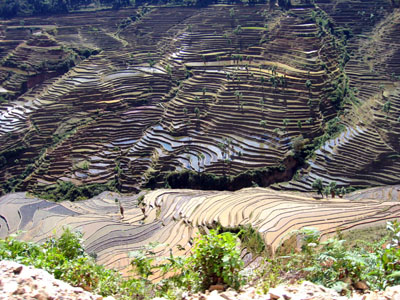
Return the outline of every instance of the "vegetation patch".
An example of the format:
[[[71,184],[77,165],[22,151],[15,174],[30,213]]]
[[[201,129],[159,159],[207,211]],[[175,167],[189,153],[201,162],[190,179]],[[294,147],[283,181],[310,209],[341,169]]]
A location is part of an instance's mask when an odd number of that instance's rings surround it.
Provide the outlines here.
[[[181,298],[183,291],[203,291],[215,284],[220,284],[226,287],[238,288],[247,281],[259,286],[264,292],[282,282],[308,280],[334,289],[343,294],[349,294],[355,289],[380,290],[392,285],[400,284],[400,267],[398,263],[400,256],[400,222],[387,222],[385,236],[378,241],[370,241],[351,246],[342,238],[346,237],[340,233],[336,236],[325,241],[321,241],[321,234],[314,228],[304,228],[292,234],[298,241],[300,236],[301,246],[296,252],[281,253],[276,257],[263,258],[259,266],[251,275],[245,275],[237,241],[239,237],[245,244],[245,235],[255,236],[255,230],[250,228],[237,228],[238,234],[211,229],[209,233],[196,236],[190,256],[184,257],[157,257],[154,249],[157,245],[150,245],[141,250],[130,253],[133,272],[131,278],[124,278],[114,270],[108,270],[95,263],[96,253],[89,255],[84,251],[81,234],[72,232],[68,227],[59,238],[52,238],[40,245],[34,243],[19,241],[14,235],[0,241],[0,259],[14,260],[20,263],[45,269],[57,278],[104,296],[112,295],[120,299],[150,299],[157,296],[173,299]],[[151,280],[157,275],[163,280],[155,282]]]
[[[106,184],[91,184],[78,186],[73,184],[72,182],[58,180],[57,184],[46,187],[45,190],[36,194],[35,195],[41,198],[57,202],[60,201],[75,201],[88,199],[98,195],[105,191],[115,191],[115,182],[111,181]]]
[[[377,241],[363,241],[363,243],[356,244],[344,241],[342,233],[325,241],[321,241],[321,234],[314,228],[304,228],[293,233],[295,237],[301,237],[301,248],[294,252],[292,247],[292,251],[284,255],[281,251],[279,256],[270,260],[260,269],[258,275],[261,280],[264,291],[279,284],[286,279],[307,280],[334,289],[343,294],[349,294],[352,290],[359,289],[380,290],[392,285],[400,284],[400,266],[396,263],[400,257],[399,244],[400,227],[398,221],[388,222],[384,237]]]
[[[82,241],[82,235],[66,228],[59,238],[51,238],[41,245],[28,242],[20,241],[14,236],[8,237],[4,240],[0,240],[0,259],[11,260],[27,265],[31,265],[45,270],[53,274],[56,279],[60,279],[89,291],[105,296],[113,295],[118,299],[151,299],[157,296],[161,296],[171,299],[177,299],[184,289],[194,292],[202,291],[217,283],[238,289],[245,282],[240,272],[244,265],[240,257],[240,252],[236,246],[236,235],[228,232],[218,234],[214,229],[207,235],[200,235],[196,237],[191,257],[176,257],[156,258],[153,250],[156,245],[151,245],[142,250],[131,253],[133,270],[132,277],[125,279],[116,270],[109,270],[95,263],[95,253],[90,255],[85,253]],[[151,276],[158,274],[163,275],[163,280],[156,282],[150,280]]]
[[[236,234],[240,240],[240,247],[253,255],[253,257],[261,256],[268,257],[272,255],[271,251],[267,248],[265,242],[258,230],[249,225],[242,225],[235,227],[231,228],[223,227],[218,225],[217,230],[221,232],[230,232]]]
[[[247,170],[235,176],[219,176],[211,173],[203,172],[197,172],[189,170],[185,170],[178,172],[171,172],[161,176],[156,176],[150,179],[147,184],[147,187],[154,188],[157,186],[157,182],[164,182],[164,187],[175,188],[185,188],[209,190],[227,190],[234,191],[242,188],[254,186],[267,186],[273,183],[291,179],[290,176],[286,174],[286,168],[283,164],[277,167],[269,167]]]

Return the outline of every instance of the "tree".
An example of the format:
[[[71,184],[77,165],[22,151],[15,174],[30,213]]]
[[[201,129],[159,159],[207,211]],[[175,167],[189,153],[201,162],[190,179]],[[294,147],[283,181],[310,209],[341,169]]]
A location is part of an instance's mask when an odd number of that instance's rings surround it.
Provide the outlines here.
[[[264,99],[262,98],[260,98],[261,111],[263,112],[264,110]]]
[[[308,79],[305,83],[306,88],[310,91],[312,86],[312,82],[309,80]]]
[[[194,112],[195,113],[197,118],[199,118],[200,114],[200,111],[198,107],[195,107]]]
[[[241,100],[243,96],[242,93],[236,90],[234,94],[236,98],[236,100],[240,101]]]
[[[339,197],[342,198],[346,193],[346,189],[343,185],[338,192],[339,192]]]
[[[172,67],[168,64],[165,68],[170,78],[172,75]]]
[[[325,186],[323,190],[324,195],[325,193],[325,195],[327,199],[330,193],[331,193],[331,189],[330,186]]]
[[[382,108],[383,111],[388,114],[389,113],[391,108],[391,103],[389,99],[387,102],[386,101]]]
[[[278,65],[273,65],[271,69],[273,75],[276,75],[278,73],[276,72],[278,67],[276,66]]]
[[[204,163],[205,155],[202,153],[200,153],[198,157],[199,157],[199,158],[203,163],[203,169],[204,167]],[[199,172],[200,170],[200,164],[199,166]]]
[[[317,180],[316,178],[312,184],[312,188],[315,190],[317,190],[317,191],[323,198],[323,193],[322,193],[324,189],[323,182],[321,179],[317,178]]]
[[[269,81],[270,81],[272,85],[276,90],[276,86],[277,87],[279,82],[278,81],[276,77],[275,76],[271,76],[273,77],[270,77]]]
[[[206,87],[204,87],[203,86],[202,91],[203,96],[204,98],[207,91]]]
[[[336,198],[335,197],[337,190],[337,183],[335,181],[331,181],[329,185],[330,191],[332,198]]]
[[[302,121],[300,120],[298,120],[297,123],[298,128],[301,130],[302,128]]]
[[[229,11],[230,17],[233,18],[236,16],[236,12],[234,8],[231,8]]]
[[[237,26],[233,32],[234,34],[239,35],[242,33],[242,29],[241,25],[237,25]]]
[[[287,127],[289,123],[289,119],[286,119],[286,118],[282,120],[283,124],[285,127],[286,128]]]

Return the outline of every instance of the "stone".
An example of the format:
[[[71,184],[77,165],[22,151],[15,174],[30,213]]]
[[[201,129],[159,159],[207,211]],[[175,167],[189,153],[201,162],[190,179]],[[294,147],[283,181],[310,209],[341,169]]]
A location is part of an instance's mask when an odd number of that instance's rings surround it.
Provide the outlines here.
[[[361,290],[363,291],[368,290],[369,287],[368,286],[365,282],[361,281],[359,281],[355,283],[354,286],[356,289]]]
[[[24,287],[20,286],[13,294],[18,295],[22,295],[26,293],[26,291]]]
[[[15,293],[15,292],[18,288],[18,283],[15,281],[11,281],[4,285],[3,290],[3,291],[5,294],[9,294],[10,295]]]
[[[42,293],[38,293],[32,297],[35,299],[40,300],[47,300],[47,295],[41,294]]]
[[[215,285],[211,285],[208,290],[210,291],[210,292],[215,290],[218,291],[223,291],[225,290],[225,286],[221,284],[217,284]]]
[[[102,296],[93,294],[85,291],[81,288],[73,287],[67,283],[56,279],[50,274],[45,271],[28,266],[24,266],[15,262],[5,261],[0,261],[0,276],[2,284],[0,287],[0,299],[13,299],[17,300],[22,299],[51,300],[104,300]],[[107,297],[105,300],[116,300],[112,297]]]
[[[228,300],[234,299],[234,295],[226,293],[221,293],[220,296],[225,299]]]
[[[220,296],[217,290],[215,290],[211,292],[210,293],[207,298],[207,300],[225,300],[224,298]]]
[[[22,264],[21,266],[16,267],[13,271],[14,274],[20,274],[23,268]]]
[[[269,295],[270,299],[274,300],[278,300],[280,297],[280,295],[275,294],[271,292],[269,292]]]

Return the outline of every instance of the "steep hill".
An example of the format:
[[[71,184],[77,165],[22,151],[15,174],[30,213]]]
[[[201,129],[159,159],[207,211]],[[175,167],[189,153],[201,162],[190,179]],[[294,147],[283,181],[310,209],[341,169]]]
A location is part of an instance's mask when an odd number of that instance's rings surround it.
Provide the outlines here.
[[[85,12],[45,17],[17,18],[1,22],[0,82],[3,99],[0,105],[0,170],[1,192],[27,190],[40,193],[65,187],[62,182],[70,182],[79,187],[92,185],[83,192],[71,192],[71,199],[90,196],[106,189],[135,192],[144,187],[179,186],[183,181],[186,187],[236,190],[254,184],[265,186],[294,179],[289,183],[274,186],[279,189],[310,190],[313,179],[322,178],[324,182],[336,181],[340,187],[399,184],[400,159],[399,84],[399,10],[393,8],[391,1],[319,1],[315,5],[296,3],[289,11],[267,5],[244,6],[216,5],[203,8],[185,7],[144,7],[114,11]],[[180,177],[185,170],[193,171],[185,181]]]

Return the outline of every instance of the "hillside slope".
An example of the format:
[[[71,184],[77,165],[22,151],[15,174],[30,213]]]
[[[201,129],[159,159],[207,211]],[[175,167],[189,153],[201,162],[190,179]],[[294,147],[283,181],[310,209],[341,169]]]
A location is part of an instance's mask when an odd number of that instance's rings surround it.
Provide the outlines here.
[[[68,181],[76,185],[96,184],[123,192],[136,192],[142,188],[163,186],[169,172],[188,170],[225,177],[262,169],[261,173],[246,175],[237,182],[223,184],[220,188],[233,190],[256,183],[263,186],[292,179],[296,172],[295,181],[277,186],[284,189],[310,190],[312,181],[319,176],[326,182],[335,180],[339,186],[363,186],[399,183],[400,162],[399,149],[399,89],[398,40],[399,10],[392,8],[390,1],[321,1],[315,6],[295,6],[288,11],[264,5],[248,6],[217,5],[204,8],[176,7],[145,7],[115,11],[100,11],[35,18],[15,19],[1,22],[2,47],[0,73],[0,82],[5,100],[0,103],[0,169],[1,193],[22,190],[41,192],[54,188],[57,182]],[[316,152],[305,165],[301,162],[314,146]],[[315,138],[323,136],[321,148]]]

